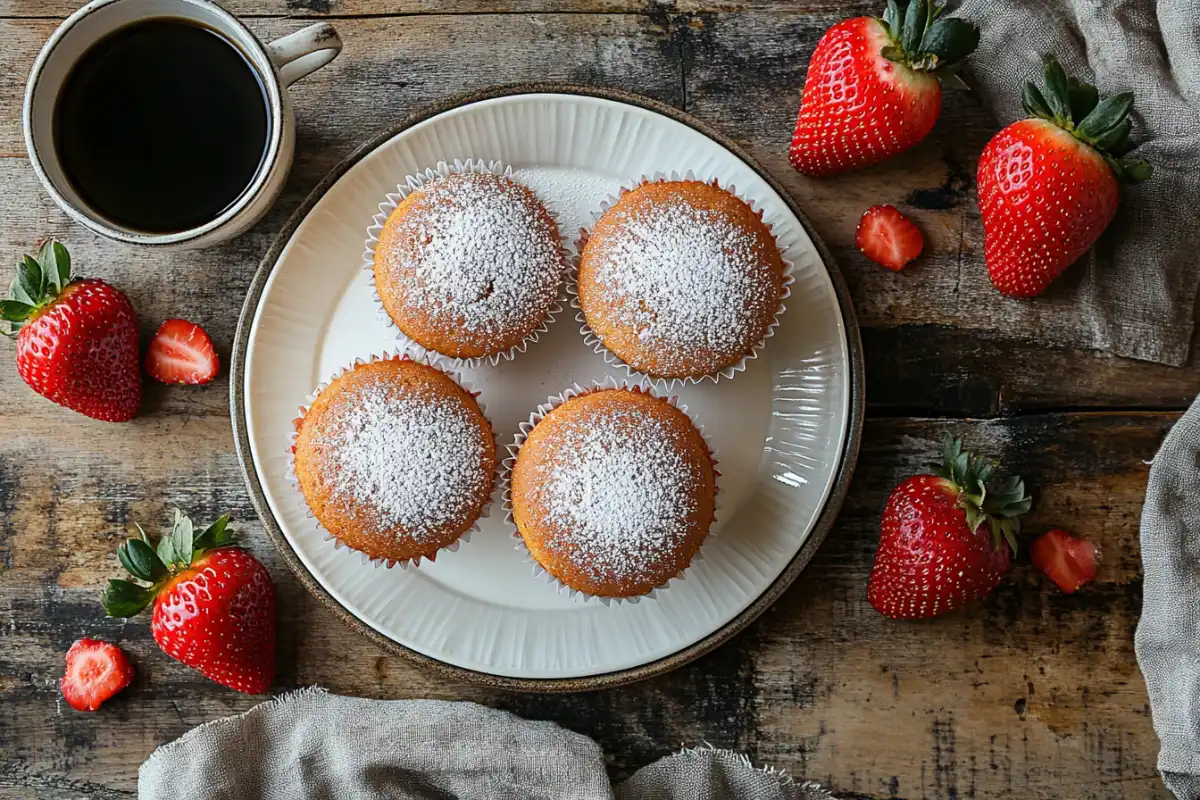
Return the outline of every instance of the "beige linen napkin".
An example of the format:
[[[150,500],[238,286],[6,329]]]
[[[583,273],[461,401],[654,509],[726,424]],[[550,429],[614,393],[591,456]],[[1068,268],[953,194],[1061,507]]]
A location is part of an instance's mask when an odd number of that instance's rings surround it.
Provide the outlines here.
[[[687,750],[646,767],[614,790],[607,777],[603,755],[594,741],[548,722],[534,722],[475,704],[426,700],[386,701],[337,696],[313,687],[260,705],[245,714],[205,724],[155,751],[139,770],[138,797],[145,800],[438,800],[832,800],[832,796],[812,784],[800,784],[775,771],[754,769],[745,759],[729,752],[709,749]]]
[[[979,95],[1003,125],[1027,116],[1021,109],[1021,85],[1027,80],[1040,81],[1042,57],[1055,54],[1068,73],[1095,82],[1103,96],[1126,90],[1135,92],[1133,154],[1153,164],[1156,173],[1146,183],[1122,188],[1122,202],[1117,218],[1083,262],[1072,267],[1041,297],[1027,301],[995,298],[1014,319],[1024,319],[1023,329],[1036,328],[1049,340],[1068,345],[1110,350],[1116,354],[1174,365],[1186,363],[1194,324],[1193,314],[1200,277],[1200,225],[1196,224],[1200,195],[1200,5],[1200,0],[965,0],[956,13],[981,27],[981,44],[968,63]]]
[[[1144,575],[1142,615],[1135,636],[1136,655],[1148,688],[1154,727],[1161,741],[1158,765],[1168,787],[1182,800],[1200,799],[1200,400],[1196,401],[1170,432],[1153,462],[1141,523],[1141,545]]]

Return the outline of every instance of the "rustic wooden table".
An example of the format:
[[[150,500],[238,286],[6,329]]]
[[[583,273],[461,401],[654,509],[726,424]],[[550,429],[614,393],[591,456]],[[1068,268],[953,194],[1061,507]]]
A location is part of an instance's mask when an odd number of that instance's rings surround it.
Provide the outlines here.
[[[1157,744],[1131,642],[1141,597],[1137,528],[1149,460],[1166,430],[1200,387],[1197,371],[1128,361],[1054,344],[1015,320],[986,281],[973,180],[975,158],[995,126],[970,97],[953,94],[933,135],[913,152],[881,167],[827,182],[808,181],[788,168],[786,150],[808,57],[821,31],[842,17],[875,9],[825,0],[680,0],[662,5],[642,0],[443,0],[232,0],[229,5],[266,39],[316,19],[333,19],[346,44],[340,59],[293,89],[299,120],[299,155],[286,194],[266,220],[231,245],[194,253],[151,252],[102,241],[66,220],[39,187],[26,156],[18,118],[24,81],[38,49],[75,0],[0,0],[0,251],[10,263],[47,234],[68,242],[79,270],[111,280],[130,293],[147,337],[165,316],[182,316],[204,324],[227,356],[245,289],[270,240],[309,190],[360,142],[420,106],[466,90],[515,81],[556,80],[633,90],[685,109],[741,141],[799,200],[837,255],[864,330],[869,410],[860,463],[840,521],[810,566],[779,604],[729,644],[680,671],[625,688],[572,697],[511,694],[448,682],[376,649],[306,594],[265,539],[243,486],[231,439],[226,378],[204,388],[149,388],[142,415],[127,426],[93,422],[40,400],[22,384],[11,364],[11,345],[0,347],[0,464],[0,798],[133,797],[138,765],[154,747],[207,720],[246,710],[258,701],[207,681],[157,651],[144,620],[105,620],[96,597],[105,580],[120,571],[113,552],[135,519],[158,526],[175,503],[205,520],[230,510],[280,587],[280,690],[315,684],[358,696],[466,698],[561,723],[600,741],[618,777],[687,743],[705,741],[826,783],[845,798],[1166,798],[1155,770]],[[1038,497],[1030,530],[1058,523],[1100,540],[1106,555],[1099,581],[1074,597],[1058,593],[1023,558],[999,591],[970,611],[919,625],[880,618],[864,600],[882,504],[895,481],[929,463],[948,428],[1022,472]],[[119,641],[137,662],[136,684],[97,714],[74,713],[60,701],[57,685],[65,649],[83,634]],[[865,262],[851,243],[858,214],[873,202],[895,202],[913,215],[928,236],[927,256],[898,276]]]

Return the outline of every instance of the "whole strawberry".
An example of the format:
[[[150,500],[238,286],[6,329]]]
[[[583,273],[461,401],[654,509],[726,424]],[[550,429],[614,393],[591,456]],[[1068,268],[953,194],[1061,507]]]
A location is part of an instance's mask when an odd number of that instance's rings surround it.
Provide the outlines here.
[[[10,323],[11,332],[16,334],[16,359],[19,375],[36,392],[58,404],[96,419],[114,422],[128,421],[137,413],[141,396],[137,326],[133,308],[125,293],[98,279],[71,280],[69,255],[63,244],[47,240],[36,258],[26,255],[18,268],[7,299],[0,302],[0,318]]]
[[[931,618],[960,608],[992,592],[1010,567],[1010,548],[1015,554],[1020,515],[1028,511],[1032,503],[1020,478],[1011,477],[995,488],[989,485],[996,466],[963,451],[961,441],[948,438],[943,448],[944,464],[932,475],[918,475],[904,480],[891,494],[882,518],[880,543],[868,585],[868,601],[884,615],[897,619]]]
[[[1022,97],[1024,108],[1033,118],[1013,123],[994,136],[982,152],[978,167],[978,194],[985,236],[985,257],[992,282],[1001,293],[1024,298],[1040,294],[1065,269],[1084,255],[1114,218],[1119,202],[1119,183],[1137,183],[1150,177],[1153,168],[1145,162],[1121,157],[1127,150],[1133,94],[1121,93],[1100,101],[1096,88],[1067,76],[1057,61],[1049,59],[1044,70],[1045,92],[1027,82]]]
[[[165,653],[222,685],[253,695],[267,692],[275,673],[275,590],[267,570],[250,554],[236,546],[225,515],[196,536],[191,520],[176,509],[172,531],[161,539],[155,549],[147,535],[124,542],[118,550],[119,560],[137,581],[111,580],[101,599],[109,617],[133,617],[153,602],[152,631],[154,639]]]
[[[961,19],[940,17],[944,9],[932,0],[912,0],[906,3],[889,0],[883,18],[861,17],[844,20],[827,31],[819,41],[810,62],[790,151],[791,163],[797,170],[814,177],[824,177],[882,162],[920,142],[932,129],[942,109],[939,78],[955,86],[963,85],[954,73],[955,67],[975,49],[979,40],[979,29]]]

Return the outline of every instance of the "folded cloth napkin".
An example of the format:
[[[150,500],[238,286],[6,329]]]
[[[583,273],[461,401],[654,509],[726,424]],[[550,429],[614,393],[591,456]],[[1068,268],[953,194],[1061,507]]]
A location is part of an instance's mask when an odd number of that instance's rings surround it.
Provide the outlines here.
[[[603,755],[594,741],[548,722],[534,722],[475,704],[425,700],[385,701],[336,696],[319,689],[305,689],[258,706],[242,715],[207,723],[155,751],[139,770],[138,795],[143,800],[404,800],[736,800],[832,800],[832,796],[813,784],[798,783],[775,771],[754,769],[745,758],[726,751],[708,749],[686,750],[645,767],[615,789],[607,777]]]
[[[1153,721],[1161,743],[1158,765],[1168,787],[1182,800],[1200,799],[1200,398],[1170,431],[1153,463],[1141,523],[1141,545],[1144,575],[1143,607],[1135,638],[1136,655],[1149,691]]]
[[[1196,251],[1195,210],[1200,204],[1200,24],[1200,0],[964,0],[956,14],[977,23],[982,33],[980,45],[968,63],[979,95],[1003,125],[1027,116],[1021,109],[1021,85],[1027,80],[1041,81],[1042,58],[1055,54],[1068,73],[1095,83],[1103,95],[1129,90],[1135,93],[1133,154],[1153,164],[1156,173],[1144,184],[1123,187],[1119,214],[1090,254],[1072,268],[1043,296],[1032,301],[1008,300],[1003,313],[1059,343],[1112,351],[1117,354],[1174,365],[1187,362],[1200,269]]]

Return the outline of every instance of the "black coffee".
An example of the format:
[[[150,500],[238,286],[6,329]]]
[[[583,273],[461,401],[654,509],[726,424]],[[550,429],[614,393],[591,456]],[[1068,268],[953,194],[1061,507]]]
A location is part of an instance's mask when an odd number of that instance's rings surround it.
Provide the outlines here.
[[[241,197],[259,169],[267,147],[269,127],[267,97],[259,76],[240,49],[215,31],[182,19],[159,18],[130,24],[94,44],[72,68],[57,99],[54,114],[54,144],[67,178],[88,206],[118,225],[150,233],[179,232],[211,221]]]

